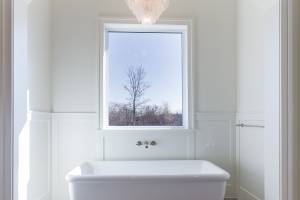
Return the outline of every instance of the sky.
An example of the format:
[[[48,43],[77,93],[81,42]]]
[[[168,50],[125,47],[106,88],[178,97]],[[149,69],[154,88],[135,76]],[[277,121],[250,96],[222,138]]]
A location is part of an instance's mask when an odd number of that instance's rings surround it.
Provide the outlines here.
[[[109,32],[108,39],[108,48],[107,52],[108,56],[108,70],[109,74],[108,85],[108,102],[121,103],[127,102],[128,94],[125,90],[124,87],[127,81],[127,72],[128,68],[133,67],[143,66],[146,72],[145,81],[150,84],[150,88],[146,90],[144,98],[151,100],[146,104],[153,105],[153,104],[162,105],[168,102],[171,112],[182,112],[182,66],[181,33],[143,33],[121,32]]]

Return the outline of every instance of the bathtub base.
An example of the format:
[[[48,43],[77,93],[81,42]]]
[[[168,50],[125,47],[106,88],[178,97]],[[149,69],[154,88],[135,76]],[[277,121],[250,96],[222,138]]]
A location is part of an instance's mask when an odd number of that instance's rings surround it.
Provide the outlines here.
[[[68,183],[70,200],[224,200],[226,184],[230,177],[228,173],[214,164],[207,161],[105,161],[101,162],[88,162],[77,167],[66,176]]]
[[[100,184],[102,183],[83,183],[69,184],[70,200],[138,200],[224,200],[225,189],[226,187],[226,182],[207,182],[203,183],[199,182],[173,183],[174,182],[164,183],[155,182],[149,183],[140,182],[132,183],[113,183],[107,183]]]

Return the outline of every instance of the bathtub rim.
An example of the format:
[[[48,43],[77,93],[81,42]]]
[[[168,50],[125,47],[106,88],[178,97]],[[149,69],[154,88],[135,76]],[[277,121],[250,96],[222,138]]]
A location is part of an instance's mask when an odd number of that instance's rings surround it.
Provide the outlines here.
[[[203,160],[128,160],[124,161],[120,160],[116,160],[112,161],[90,161],[84,162],[74,168],[66,174],[65,179],[68,183],[79,182],[126,182],[130,181],[139,182],[158,182],[156,181],[163,182],[177,181],[200,182],[204,181],[207,182],[225,182],[229,180],[231,176],[229,173],[217,165],[209,161]],[[108,162],[106,163],[115,162],[179,162],[189,161],[188,162],[194,161],[201,162],[205,162],[210,164],[217,168],[221,172],[217,174],[208,173],[210,174],[192,174],[182,175],[178,174],[158,175],[125,175],[127,174],[122,175],[118,174],[119,175],[104,175],[106,174],[98,175],[74,175],[74,171],[79,168],[84,164],[89,163],[95,163]]]

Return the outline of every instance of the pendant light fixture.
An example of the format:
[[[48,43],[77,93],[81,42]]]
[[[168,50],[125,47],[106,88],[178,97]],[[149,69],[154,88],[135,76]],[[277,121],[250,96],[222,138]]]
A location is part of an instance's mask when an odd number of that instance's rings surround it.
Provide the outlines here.
[[[159,18],[164,11],[168,8],[169,4],[169,0],[125,0],[128,6],[133,13],[136,17],[139,22],[143,24],[152,24],[156,23]]]

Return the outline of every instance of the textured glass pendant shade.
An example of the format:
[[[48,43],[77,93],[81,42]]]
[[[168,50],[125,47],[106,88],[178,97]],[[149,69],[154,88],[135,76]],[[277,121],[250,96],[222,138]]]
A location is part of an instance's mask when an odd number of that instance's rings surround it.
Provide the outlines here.
[[[128,6],[136,17],[140,23],[145,24],[154,24],[159,18],[164,11],[168,8],[169,4],[169,0],[125,0]]]

